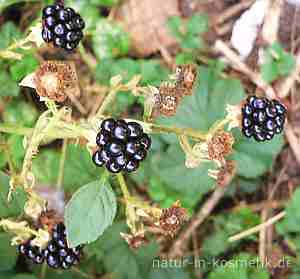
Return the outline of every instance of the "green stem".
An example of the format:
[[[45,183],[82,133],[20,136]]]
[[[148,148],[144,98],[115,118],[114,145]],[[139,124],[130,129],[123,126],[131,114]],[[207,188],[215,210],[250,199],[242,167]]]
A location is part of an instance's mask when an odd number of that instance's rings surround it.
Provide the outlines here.
[[[152,133],[173,133],[179,136],[188,136],[192,138],[204,141],[207,139],[207,134],[203,132],[195,130],[191,128],[170,127],[159,125],[153,124],[150,124],[150,127],[152,131]]]
[[[67,140],[66,138],[63,142],[61,158],[60,157],[59,173],[57,183],[57,190],[60,190],[62,188],[64,176],[64,167],[66,159],[67,144]]]
[[[109,105],[114,101],[118,91],[118,88],[114,88],[116,87],[112,88],[111,88],[108,94],[104,100],[101,106],[97,112],[96,117],[96,118],[100,118],[103,114]]]
[[[130,194],[125,181],[123,174],[119,173],[120,174],[117,174],[118,181],[123,194],[124,198],[126,202],[126,205],[130,199]]]
[[[6,133],[19,135],[30,136],[32,134],[33,130],[32,128],[28,128],[15,125],[5,124],[0,124],[0,132]]]
[[[40,279],[45,279],[46,277],[47,269],[47,265],[45,262],[42,267],[40,275]]]

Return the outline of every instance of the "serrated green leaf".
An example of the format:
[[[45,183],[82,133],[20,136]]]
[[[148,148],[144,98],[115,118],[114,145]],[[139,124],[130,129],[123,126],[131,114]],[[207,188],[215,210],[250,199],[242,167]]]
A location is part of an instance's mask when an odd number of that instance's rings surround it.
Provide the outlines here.
[[[171,34],[178,40],[181,41],[183,39],[183,35],[180,29],[182,27],[183,23],[181,17],[177,16],[173,16],[169,18],[167,24]]]
[[[29,274],[18,274],[14,276],[10,279],[37,279],[37,277],[33,275]]]
[[[104,176],[101,180],[92,182],[80,188],[73,196],[67,205],[65,212],[65,219],[67,231],[68,242],[71,247],[75,247],[78,245],[95,241],[98,237],[102,235],[105,230],[111,225],[116,214],[116,210],[117,208],[115,195],[108,181],[107,176]]]
[[[110,7],[115,5],[119,3],[119,0],[91,0],[91,3],[97,5],[105,6]]]
[[[120,232],[127,232],[127,226],[123,223],[115,223],[107,230],[106,230],[102,237],[95,243],[100,257],[103,257],[104,265],[107,272],[112,272],[116,279],[133,279],[148,278],[148,274],[152,267],[154,257],[158,254],[158,247],[156,243],[151,243],[136,250],[131,250],[128,245],[120,236]]]
[[[87,150],[87,149],[73,144],[69,144],[67,148],[66,158],[66,162],[64,166],[64,174],[63,185],[65,191],[73,191],[86,184],[99,178],[103,172],[103,169],[96,167],[92,161],[91,156]],[[45,149],[40,151],[39,153],[33,161],[33,172],[37,180],[41,183],[51,185],[56,185],[58,173],[59,173],[59,166],[61,155],[61,151]]]

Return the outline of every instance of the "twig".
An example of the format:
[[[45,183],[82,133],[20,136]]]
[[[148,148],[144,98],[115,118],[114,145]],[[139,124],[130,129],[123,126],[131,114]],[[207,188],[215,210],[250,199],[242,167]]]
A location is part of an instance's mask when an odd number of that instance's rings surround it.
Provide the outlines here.
[[[221,24],[229,19],[230,19],[242,11],[246,9],[252,5],[253,2],[254,4],[254,0],[249,0],[251,1],[243,1],[227,9],[222,13],[219,15],[216,21],[216,24]]]
[[[88,113],[86,109],[85,108],[76,97],[77,96],[75,96],[67,90],[66,93],[68,97],[78,110],[82,115],[86,115]]]
[[[230,243],[231,242],[237,241],[255,233],[259,232],[262,228],[264,228],[268,227],[272,225],[281,219],[286,215],[286,211],[282,211],[264,223],[261,224],[245,231],[231,237],[228,239]]]
[[[260,75],[251,70],[245,63],[241,61],[240,57],[232,50],[223,42],[223,41],[219,40],[215,43],[215,49],[217,52],[221,52],[227,59],[231,66],[237,70],[243,73],[255,84],[265,92],[266,96],[270,98],[270,99],[274,99],[276,98],[276,94],[273,88],[269,85],[262,79]]]
[[[297,162],[300,164],[300,144],[299,139],[295,134],[292,127],[288,121],[285,125],[285,134],[287,139],[294,154]]]
[[[266,240],[267,234],[266,236],[267,231],[267,227],[262,227],[259,234],[259,256],[262,263],[265,263],[266,257]],[[266,222],[266,221],[268,217],[268,209],[266,208],[265,207],[261,213],[261,219],[263,223]]]
[[[280,20],[281,9],[283,4],[283,0],[266,0],[269,1],[269,6],[267,9],[267,13],[265,16],[264,23],[262,31],[262,36],[265,42],[266,42],[271,45],[273,43],[277,41],[277,38]]]
[[[193,248],[194,252],[194,256],[197,260],[198,259],[200,258],[200,254],[198,250],[199,249],[198,244],[197,235],[195,231],[193,231],[192,236]],[[203,278],[202,275],[201,270],[195,266],[194,266],[196,278],[198,279],[202,279]]]
[[[105,98],[102,104],[96,114],[96,117],[100,117],[105,111],[110,104],[114,101],[117,94],[118,90],[117,88],[113,87]]]
[[[183,251],[183,248],[187,246],[187,243],[190,238],[199,225],[203,223],[204,221],[210,214],[223,196],[227,188],[225,187],[216,187],[215,190],[208,200],[206,201],[198,213],[194,216],[192,220],[186,229],[180,234],[178,238],[169,249],[169,258],[174,258],[182,255]]]

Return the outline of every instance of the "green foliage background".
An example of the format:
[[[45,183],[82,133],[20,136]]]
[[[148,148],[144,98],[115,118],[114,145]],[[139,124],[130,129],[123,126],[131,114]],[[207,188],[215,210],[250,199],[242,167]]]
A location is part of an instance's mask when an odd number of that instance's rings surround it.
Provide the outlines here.
[[[88,244],[85,249],[86,256],[79,268],[84,273],[112,274],[112,278],[130,279],[150,278],[195,278],[190,265],[179,268],[153,268],[153,260],[158,258],[159,246],[155,241],[137,251],[132,251],[120,236],[120,232],[126,232],[123,205],[116,206],[116,200],[120,195],[115,179],[103,180],[105,174],[94,166],[86,149],[74,144],[69,144],[67,148],[67,162],[64,168],[63,188],[67,195],[75,194],[66,210],[68,231],[74,231],[70,240],[72,245],[88,241],[93,243]],[[214,182],[207,174],[212,165],[206,163],[195,169],[187,169],[184,164],[185,158],[176,138],[172,136],[154,136],[152,152],[139,171],[129,177],[131,190],[137,186],[146,185],[146,190],[151,199],[163,207],[168,207],[179,198],[192,215],[201,205],[205,196],[214,188]],[[88,1],[70,0],[66,3],[79,11],[87,23],[88,41],[97,61],[94,78],[100,85],[108,85],[111,77],[120,73],[126,82],[137,74],[142,74],[142,85],[159,85],[170,73],[159,58],[134,59],[128,54],[130,47],[130,38],[120,25],[101,16],[99,12],[99,6],[110,7],[118,3],[118,0],[94,0]],[[220,62],[211,60],[206,66],[200,66],[198,79],[192,96],[184,99],[175,117],[166,118],[162,117],[156,122],[169,126],[188,127],[207,131],[215,121],[224,119],[226,106],[237,104],[246,96],[241,82],[236,79],[222,77],[224,66]],[[201,259],[210,262],[217,258],[223,258],[248,262],[258,256],[254,253],[245,252],[242,245],[246,243],[258,243],[255,235],[231,244],[227,241],[229,236],[261,223],[259,215],[245,207],[235,212],[219,211],[208,220],[201,230]],[[284,143],[283,137],[279,136],[269,143],[260,144],[242,137],[239,131],[235,130],[234,152],[232,157],[237,163],[238,169],[236,177],[228,188],[225,198],[230,199],[236,195],[244,197],[259,190],[262,176],[271,170],[275,159],[282,149]],[[36,107],[21,93],[17,83],[25,76],[35,70],[39,62],[33,50],[17,50],[25,56],[19,61],[1,59],[0,64],[0,92],[1,120],[5,123],[28,127],[33,127],[40,113]],[[23,136],[0,134],[0,141],[6,147],[0,154],[0,166],[2,170],[0,174],[0,218],[20,216],[25,200],[24,192],[17,191],[11,204],[6,203],[9,184],[9,179],[6,173],[9,162],[16,172],[20,171],[24,155]],[[176,17],[169,19],[170,31],[178,41],[181,49],[176,58],[178,63],[196,62],[197,53],[206,45],[198,36],[208,29],[207,15],[198,15],[185,22]],[[300,200],[300,192],[296,191],[292,200],[287,206],[287,216],[276,228],[279,234],[293,245],[297,254],[292,260],[293,264],[291,279],[299,279],[300,223],[298,207]],[[17,269],[17,251],[9,245],[9,235],[0,232],[0,278],[17,279],[34,279],[40,276],[41,268],[30,266],[29,270]],[[56,185],[61,153],[59,149],[51,146],[44,146],[33,162],[33,173],[41,185]],[[262,279],[271,278],[266,269],[240,265],[234,266],[207,266],[203,269],[208,279]],[[279,56],[275,59],[269,51],[261,71],[263,78],[269,82],[289,73],[294,67],[293,59],[278,44],[271,47]],[[21,31],[15,23],[8,21],[1,25],[0,34],[0,50],[4,50],[15,41],[25,36],[26,30]],[[131,105],[136,103],[143,104],[143,98],[138,98],[128,94],[120,94],[110,113],[116,115],[129,109]],[[46,278],[84,278],[82,273],[71,271],[61,272],[47,271]],[[13,4],[24,2],[16,0],[0,1],[0,12]],[[25,1],[37,5],[38,1]],[[45,5],[51,1],[42,1]]]

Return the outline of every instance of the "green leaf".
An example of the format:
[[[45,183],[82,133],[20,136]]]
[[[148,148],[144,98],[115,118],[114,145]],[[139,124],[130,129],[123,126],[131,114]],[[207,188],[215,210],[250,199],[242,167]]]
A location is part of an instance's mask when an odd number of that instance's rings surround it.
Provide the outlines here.
[[[92,41],[94,52],[99,60],[105,59],[112,58],[125,55],[128,53],[130,44],[129,35],[116,23],[111,22],[105,19],[103,19],[98,21],[96,29],[93,33]]]
[[[99,178],[103,172],[103,170],[95,166],[92,161],[91,156],[86,149],[74,144],[69,144],[67,148],[66,158],[66,162],[64,166],[64,176],[63,185],[65,191],[73,191],[86,184]],[[55,150],[45,149],[40,151],[36,158],[33,161],[33,172],[37,180],[41,183],[51,185],[56,185],[58,173],[59,173],[59,165],[61,156],[61,152]]]
[[[0,91],[0,97],[11,96],[13,97],[18,96],[19,92],[19,88],[17,84],[12,80],[8,73],[3,70],[0,73],[0,82],[1,86]],[[1,37],[1,33],[0,35]]]
[[[10,279],[37,279],[37,277],[33,275],[29,274],[18,274],[14,276]]]
[[[205,15],[194,15],[188,20],[187,25],[187,32],[194,35],[198,35],[200,34],[208,31],[208,17]]]
[[[300,197],[300,188],[297,188],[293,195],[292,199],[289,202],[286,208],[286,215],[283,220],[279,223],[277,225],[277,230],[280,234],[293,233],[299,233],[300,231],[300,213],[299,209]]]
[[[181,18],[182,17],[177,16],[173,16],[169,18],[167,24],[169,29],[171,33],[177,40],[181,41],[183,39],[183,35],[181,31],[181,27],[183,26],[183,22]]]
[[[17,82],[21,80],[22,78],[31,73],[38,67],[39,63],[37,59],[32,55],[26,55],[20,61],[16,61],[10,68],[10,72],[13,79]]]
[[[0,218],[14,217],[19,215],[23,210],[26,199],[26,195],[23,191],[19,189],[14,193],[12,201],[8,204],[7,200],[9,189],[9,177],[5,174],[2,172],[0,172]]]
[[[279,78],[279,77],[288,75],[295,67],[296,63],[295,59],[293,55],[285,51],[282,46],[278,43],[274,43],[273,45],[268,48],[265,52],[264,57],[264,62],[261,67],[261,74],[263,78],[266,82],[271,82]]]
[[[154,258],[158,253],[158,247],[156,243],[151,243],[136,250],[131,250],[128,245],[120,236],[120,232],[126,232],[127,226],[123,223],[116,223],[105,231],[103,235],[94,245],[97,252],[100,258],[104,261],[104,265],[107,272],[111,272],[114,274],[114,278],[119,279],[135,279],[148,278],[148,274],[152,267]]]
[[[3,121],[9,124],[13,124],[22,126],[33,127],[38,117],[38,112],[35,107],[30,104],[30,103],[18,100],[13,100],[7,104],[5,109],[3,113]]]
[[[105,6],[110,7],[115,5],[119,3],[119,0],[91,0],[91,3],[97,5]]]
[[[78,245],[95,241],[112,223],[115,216],[117,207],[115,195],[108,182],[107,176],[104,176],[101,180],[92,182],[80,188],[73,196],[67,205],[65,212],[65,217],[68,241],[71,247],[75,247]]]
[[[224,262],[217,264],[219,262],[216,262],[216,266],[218,266],[215,270],[209,273],[208,279],[268,279],[269,277],[268,272],[264,269],[260,267],[261,265],[258,257],[254,257],[245,253],[231,259],[224,263]]]
[[[269,83],[275,80],[279,77],[279,70],[277,64],[273,62],[269,63],[267,63],[262,65],[261,68],[261,73],[262,77],[265,81]]]
[[[0,34],[1,39],[0,42],[0,49],[5,49],[16,40],[18,40],[21,36],[21,34],[18,28],[11,22],[7,22],[1,27]],[[0,1],[0,11],[2,6]]]
[[[14,268],[15,264],[16,264],[17,254],[16,248],[10,245],[10,236],[7,234],[1,233],[0,236],[0,272],[5,271],[7,271],[13,268]]]
[[[187,35],[183,41],[182,40],[181,47],[184,49],[197,49],[201,48],[202,44],[202,41],[200,37],[192,35],[188,35],[188,37]]]
[[[184,271],[182,268],[162,268],[160,269],[152,269],[149,275],[149,279],[190,279],[191,277],[189,273]]]

